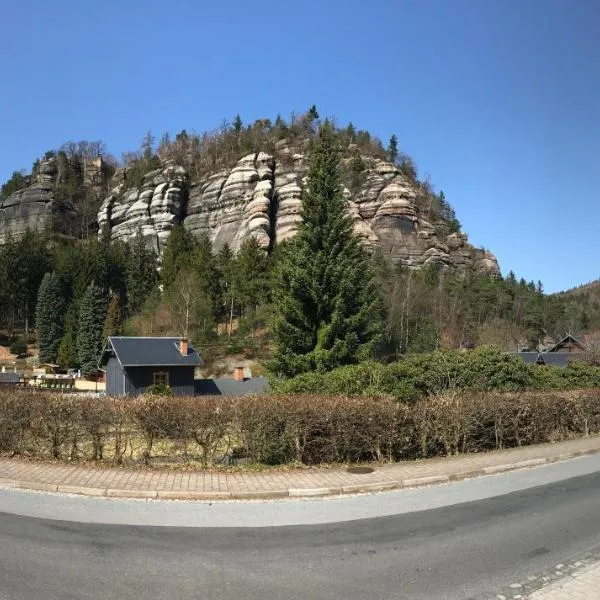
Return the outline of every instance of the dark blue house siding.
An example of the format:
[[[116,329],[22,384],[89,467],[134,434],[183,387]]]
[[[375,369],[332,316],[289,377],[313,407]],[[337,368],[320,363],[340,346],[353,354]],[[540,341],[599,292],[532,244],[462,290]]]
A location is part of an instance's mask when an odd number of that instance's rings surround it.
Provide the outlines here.
[[[125,367],[124,395],[133,396],[145,393],[146,388],[152,385],[154,380],[153,376],[155,372],[169,372],[169,386],[172,390],[174,395],[185,396],[190,396],[194,395],[194,368],[187,366],[168,367],[148,366],[142,366],[138,367]]]
[[[112,396],[120,396],[125,394],[125,375],[122,367],[116,357],[110,356],[106,365],[106,394]]]
[[[137,367],[127,367],[123,368],[115,357],[110,357],[106,366],[106,393],[110,396],[136,396],[144,393],[147,387],[153,385],[153,373],[159,371],[169,373],[169,383],[174,395],[187,396],[194,396],[194,368],[189,366],[181,367],[155,367],[151,366]]]

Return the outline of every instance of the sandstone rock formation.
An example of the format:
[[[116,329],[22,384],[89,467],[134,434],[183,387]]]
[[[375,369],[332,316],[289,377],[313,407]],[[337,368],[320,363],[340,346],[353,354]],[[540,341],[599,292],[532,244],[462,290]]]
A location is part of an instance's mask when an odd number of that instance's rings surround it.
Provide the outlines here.
[[[29,186],[12,194],[8,198],[0,199],[0,243],[4,242],[9,236],[17,237],[28,230],[39,231],[49,227],[60,230],[62,225],[68,222],[73,210],[68,203],[59,202],[55,199],[54,192],[57,175],[57,166],[54,157],[40,162],[37,172]]]
[[[186,171],[181,166],[169,165],[162,169],[156,170],[146,175],[142,189],[125,187],[122,169],[114,175],[118,185],[101,205],[98,215],[98,224],[101,230],[107,228],[110,232],[112,239],[127,241],[141,232],[149,245],[159,252],[173,225],[179,223],[184,213],[188,184]]]
[[[148,244],[160,252],[172,226],[178,222],[197,235],[208,234],[217,250],[226,243],[236,252],[249,236],[255,237],[263,248],[268,248],[294,235],[300,219],[301,193],[306,182],[307,162],[303,154],[278,153],[277,158],[262,151],[242,157],[234,167],[212,173],[197,181],[191,181],[183,167],[170,165],[146,175],[140,188],[126,189],[121,172],[116,175],[117,186],[102,204],[98,217],[99,227],[107,227],[113,239],[127,240],[141,230]],[[366,172],[361,188],[353,194],[345,187],[344,194],[356,231],[370,249],[379,248],[394,261],[414,268],[433,263],[452,268],[496,275],[500,272],[495,257],[487,251],[477,250],[469,244],[464,233],[445,235],[419,211],[416,189],[393,164],[377,159],[365,158]]]
[[[217,250],[227,242],[234,252],[252,235],[265,250],[294,235],[299,225],[302,189],[306,183],[308,163],[306,155],[292,150],[281,139],[274,155],[256,151],[243,157],[231,168],[215,171],[195,180],[190,178],[185,168],[170,162],[164,162],[161,168],[146,174],[137,188],[128,184],[125,169],[118,169],[112,179],[112,190],[101,204],[97,218],[99,228],[109,230],[112,239],[128,241],[140,231],[150,246],[160,253],[173,225],[181,223],[196,235],[208,234]],[[459,270],[499,274],[496,258],[487,251],[477,250],[469,244],[465,233],[451,233],[438,222],[432,223],[419,208],[418,189],[392,164],[379,159],[362,157],[365,169],[359,184],[349,185],[343,191],[356,231],[370,250],[379,249],[393,260],[411,267],[420,267],[432,263]],[[75,210],[71,204],[57,200],[56,188],[61,175],[56,156],[41,161],[28,187],[0,200],[0,244],[10,235],[17,236],[28,230],[41,230],[47,228],[66,234]],[[86,164],[85,184],[97,185],[102,169],[101,158]]]

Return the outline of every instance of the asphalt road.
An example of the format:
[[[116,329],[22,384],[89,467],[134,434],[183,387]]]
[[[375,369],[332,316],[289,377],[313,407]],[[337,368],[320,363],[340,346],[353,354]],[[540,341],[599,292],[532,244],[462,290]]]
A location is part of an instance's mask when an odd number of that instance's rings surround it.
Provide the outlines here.
[[[494,597],[497,590],[528,575],[583,552],[600,547],[600,473],[593,473],[496,497],[426,511],[345,522],[311,525],[255,528],[195,528],[106,525],[49,520],[0,513],[0,596],[1,600],[106,599],[279,599],[465,599],[486,593]]]

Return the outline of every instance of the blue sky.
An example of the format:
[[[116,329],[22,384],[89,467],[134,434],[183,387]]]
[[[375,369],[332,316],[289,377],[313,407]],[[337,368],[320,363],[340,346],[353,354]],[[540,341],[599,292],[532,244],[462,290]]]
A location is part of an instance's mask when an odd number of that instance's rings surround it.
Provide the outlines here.
[[[416,160],[421,175],[428,174],[436,190],[443,189],[473,243],[495,252],[505,274],[511,269],[527,279],[542,280],[548,292],[568,288],[600,277],[600,236],[596,235],[600,219],[596,173],[600,149],[600,0],[392,0],[236,1],[172,0],[168,2],[128,0],[99,2],[22,0],[2,3],[0,126],[0,182],[8,178],[14,169],[28,168],[36,157],[70,139],[103,139],[113,154],[136,148],[145,131],[209,130],[239,112],[245,121],[302,111],[316,103],[320,113],[368,130],[385,141],[396,132],[402,149]]]

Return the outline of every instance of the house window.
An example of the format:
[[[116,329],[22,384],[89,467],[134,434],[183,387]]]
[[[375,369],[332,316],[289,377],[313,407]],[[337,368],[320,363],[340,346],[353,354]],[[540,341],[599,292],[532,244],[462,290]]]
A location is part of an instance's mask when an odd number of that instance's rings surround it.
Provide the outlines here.
[[[153,373],[153,384],[156,385],[162,385],[169,386],[169,373],[165,371],[157,371]]]

